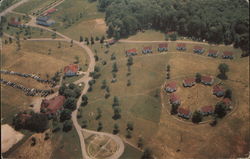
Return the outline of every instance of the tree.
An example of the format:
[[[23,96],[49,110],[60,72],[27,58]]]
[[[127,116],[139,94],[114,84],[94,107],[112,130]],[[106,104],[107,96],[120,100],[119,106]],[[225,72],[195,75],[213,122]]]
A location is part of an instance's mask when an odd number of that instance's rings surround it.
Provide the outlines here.
[[[46,114],[38,113],[31,112],[31,117],[25,121],[25,125],[24,128],[34,132],[44,132],[48,127],[48,118]]]
[[[75,56],[75,62],[73,63],[78,64],[79,62],[79,56]]]
[[[179,105],[173,104],[172,103],[171,110],[171,114],[173,115],[177,114],[177,112]]]
[[[61,42],[58,42],[58,48],[61,48]]]
[[[142,156],[141,159],[153,159],[153,155],[152,151],[148,148],[146,148],[145,151],[144,151]]]
[[[88,103],[88,97],[85,95],[82,96],[82,101],[81,106],[86,106]]]
[[[74,111],[76,108],[76,102],[75,98],[70,97],[68,98],[67,98],[63,105],[63,107],[66,109],[70,109],[68,110]]]
[[[100,119],[102,116],[102,111],[98,106],[97,111],[97,113],[96,120]]]
[[[91,35],[91,45],[95,44],[94,43],[94,39]]]
[[[72,128],[72,121],[68,120],[64,122],[63,127],[63,131],[66,132],[70,131]]]
[[[177,34],[175,33],[173,33],[169,35],[171,41],[176,41],[177,39]]]
[[[105,37],[103,35],[102,38],[101,37],[100,42],[101,44],[104,43]]]
[[[101,89],[105,89],[107,87],[106,80],[103,80],[102,82]]]
[[[224,98],[227,98],[232,99],[232,90],[231,89],[227,89],[225,92]]]
[[[144,142],[142,138],[140,136],[137,143],[137,147],[142,149],[144,145]]]
[[[74,89],[77,87],[74,83],[70,83],[68,86],[68,88],[73,90]]]
[[[113,101],[113,103],[112,107],[119,106],[120,104],[119,105],[119,100],[117,96],[114,96]]]
[[[62,84],[60,88],[59,89],[59,95],[64,95],[64,92],[67,88],[65,84]]]
[[[12,41],[12,38],[10,36],[9,38],[9,42],[11,45]]]
[[[63,109],[63,110],[60,114],[60,121],[63,122],[66,120],[72,119],[71,118],[71,112],[72,114],[71,110],[67,109]]]
[[[79,42],[83,42],[83,37],[81,35],[80,38]],[[85,39],[85,41],[86,41],[86,40]]]
[[[114,125],[113,134],[115,134],[119,133],[120,129],[119,131],[119,126],[116,122]]]
[[[32,143],[31,141],[31,146],[35,146],[36,144],[36,139],[37,138],[33,137],[31,139]]]
[[[217,117],[222,118],[227,114],[226,107],[224,103],[220,102],[218,103],[217,103],[215,107],[214,114],[218,115],[217,116]]]
[[[133,65],[133,60],[132,56],[129,56],[127,62],[128,67],[129,66]]]
[[[113,62],[112,68],[112,72],[118,72],[118,70],[116,62],[114,64]]]
[[[113,108],[114,112],[114,116],[112,117],[115,121],[116,120],[121,118],[120,111],[121,113],[121,109],[117,106],[116,106]]]
[[[82,122],[82,126],[80,127],[85,128],[87,127],[87,121],[85,120],[83,121]]]
[[[116,58],[114,52],[111,56],[111,60],[115,60]]]
[[[127,82],[127,86],[130,86],[131,84],[131,80],[128,80]]]
[[[223,79],[221,80],[226,80],[227,79],[226,72],[230,71],[229,70],[229,68],[227,64],[223,63],[219,65],[218,68],[220,72],[220,74],[218,74],[218,78]]]
[[[99,120],[97,131],[101,131],[103,127],[102,121],[101,123]]]
[[[99,41],[100,40],[98,36],[96,36],[95,39],[95,41]]]
[[[195,79],[197,83],[200,83],[201,81],[201,74],[200,73],[196,73]]]
[[[199,111],[195,111],[192,116],[192,121],[193,123],[197,123],[201,122],[203,117],[201,113]]]
[[[44,140],[48,140],[50,138],[48,133],[45,133],[45,137]]]
[[[126,132],[128,132],[126,134],[126,138],[128,138],[128,139],[132,137],[132,133],[130,129],[129,131],[128,128]]]
[[[133,128],[133,123],[131,122],[127,122],[127,130],[129,130],[133,131],[134,127]]]

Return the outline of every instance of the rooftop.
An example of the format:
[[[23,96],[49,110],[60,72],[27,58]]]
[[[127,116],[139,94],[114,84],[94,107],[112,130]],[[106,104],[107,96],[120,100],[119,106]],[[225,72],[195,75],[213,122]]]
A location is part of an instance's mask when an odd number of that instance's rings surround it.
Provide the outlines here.
[[[65,73],[69,71],[77,73],[78,69],[78,65],[76,64],[71,64],[67,66],[64,68],[64,73]]]
[[[178,109],[178,113],[185,115],[188,115],[186,116],[190,115],[190,110],[187,108],[179,107]]]

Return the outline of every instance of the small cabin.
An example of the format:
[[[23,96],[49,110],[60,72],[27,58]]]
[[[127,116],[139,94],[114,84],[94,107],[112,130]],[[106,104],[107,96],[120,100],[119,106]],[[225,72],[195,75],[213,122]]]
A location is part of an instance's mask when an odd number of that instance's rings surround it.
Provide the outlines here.
[[[180,51],[185,51],[186,49],[186,44],[184,43],[178,43],[176,47],[177,50]]]
[[[174,93],[173,92],[170,96],[170,103],[174,105],[180,105],[181,103],[180,97],[178,96]]]
[[[218,51],[216,50],[209,50],[208,55],[210,57],[216,58],[218,55]]]
[[[224,59],[233,59],[233,52],[228,51],[224,51],[222,57]]]
[[[184,118],[185,119],[189,119],[190,118],[192,113],[190,111],[188,108],[179,107],[177,111],[178,112],[178,116]]]
[[[191,87],[195,85],[195,78],[186,78],[188,79],[184,79],[183,82],[183,86],[186,87]]]
[[[177,89],[177,84],[174,82],[172,82],[165,85],[165,91],[169,93],[175,92]]]
[[[194,46],[193,51],[195,53],[199,54],[203,54],[205,50],[204,49],[203,47],[199,46]]]
[[[65,67],[64,68],[64,75],[68,77],[79,75],[76,73],[78,73],[79,67],[77,64],[71,64]]]
[[[48,10],[42,15],[46,16],[53,13],[57,11],[57,9],[56,8],[52,8]]]
[[[201,83],[203,83],[205,85],[212,85],[214,81],[214,79],[212,77],[208,76],[202,76],[201,79]]]
[[[51,19],[47,16],[39,16],[41,17],[37,17],[36,20],[36,24],[46,26],[51,26],[56,23],[55,22],[55,21]]]
[[[161,43],[163,44],[159,44],[158,48],[158,52],[161,52],[168,51],[168,44],[166,43]]]
[[[21,22],[17,19],[19,18],[12,17],[8,23],[9,26],[18,27],[22,26]]]
[[[146,46],[148,47],[144,47],[142,50],[142,52],[143,54],[152,53],[152,47],[150,46]]]
[[[215,85],[213,88],[213,94],[217,96],[217,97],[221,97],[224,96],[225,92],[223,88],[219,85]]]
[[[201,107],[200,112],[203,116],[207,116],[213,114],[214,110],[214,107],[210,105],[209,106],[205,106]]]
[[[125,56],[132,56],[137,55],[137,51],[134,47],[133,49],[126,50],[125,54],[127,55]]]

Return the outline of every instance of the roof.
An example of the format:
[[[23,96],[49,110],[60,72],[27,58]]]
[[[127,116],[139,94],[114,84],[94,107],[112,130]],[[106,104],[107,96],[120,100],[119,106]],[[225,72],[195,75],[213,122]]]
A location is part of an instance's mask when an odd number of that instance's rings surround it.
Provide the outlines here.
[[[186,44],[184,43],[179,43],[178,42],[177,47],[186,47]]]
[[[129,53],[133,53],[138,51],[134,48],[130,49],[125,52]]]
[[[171,82],[165,85],[166,88],[176,89],[176,83],[175,82]]]
[[[171,102],[175,102],[180,100],[179,96],[178,96],[174,93],[173,92],[170,96],[170,100]]]
[[[150,46],[146,46],[148,47],[144,47],[143,50],[152,50],[152,47]]]
[[[52,13],[58,10],[54,8],[52,8],[46,11],[47,14]]]
[[[191,83],[195,82],[195,78],[187,78],[186,80],[185,78],[183,82],[186,84],[193,84]]]
[[[197,50],[202,50],[204,48],[200,46],[194,46],[194,49]]]
[[[168,35],[176,33],[176,31],[170,31],[165,33],[168,34]]]
[[[37,17],[36,20],[39,21],[45,21],[45,22],[50,18],[47,16],[39,16],[41,17]]]
[[[67,66],[64,68],[64,73],[65,73],[69,71],[77,73],[78,69],[78,65],[76,64],[71,64]]]
[[[201,81],[206,82],[212,82],[213,78],[209,76],[202,76],[201,79]]]
[[[60,109],[64,103],[65,97],[63,96],[57,96],[49,100],[45,99],[42,101],[41,108],[47,108],[48,111],[45,113],[54,113]]]
[[[216,50],[209,50],[209,54],[215,54],[215,55],[219,52]]]
[[[188,115],[186,116],[190,115],[190,110],[187,108],[179,107],[178,109],[178,113],[185,115]]]
[[[215,93],[220,92],[225,90],[219,85],[215,85],[213,88],[213,93]]]
[[[166,43],[161,43],[160,45],[159,43],[159,48],[164,48],[168,47],[168,44]]]
[[[204,106],[201,108],[201,112],[205,113],[212,112],[213,112],[214,109],[213,106],[209,105],[210,106]]]
[[[233,52],[228,51],[224,51],[223,54],[225,56],[232,56],[233,54]]]
[[[221,101],[225,104],[228,105],[231,103],[231,99],[227,98],[225,98]]]

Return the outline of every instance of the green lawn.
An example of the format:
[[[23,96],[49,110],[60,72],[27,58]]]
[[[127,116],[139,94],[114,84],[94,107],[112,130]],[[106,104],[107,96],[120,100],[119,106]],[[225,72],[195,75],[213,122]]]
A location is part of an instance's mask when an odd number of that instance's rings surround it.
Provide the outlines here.
[[[120,158],[121,159],[140,159],[142,155],[142,152],[127,144],[125,144],[125,150],[123,154]]]

